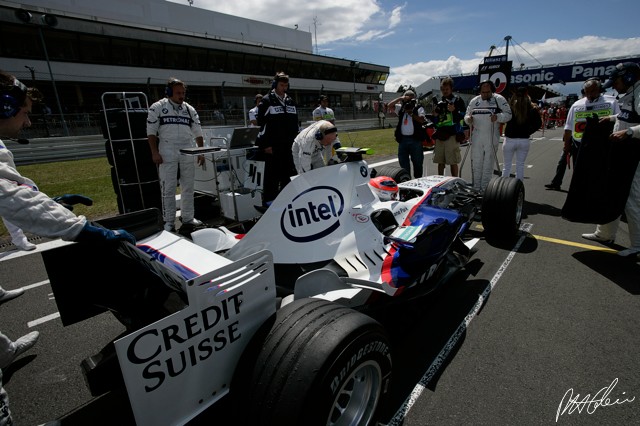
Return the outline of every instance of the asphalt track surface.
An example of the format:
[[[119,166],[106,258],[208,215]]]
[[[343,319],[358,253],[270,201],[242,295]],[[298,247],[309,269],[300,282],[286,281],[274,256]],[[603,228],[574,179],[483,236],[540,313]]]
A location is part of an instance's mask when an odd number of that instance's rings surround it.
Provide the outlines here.
[[[580,234],[593,231],[594,225],[567,222],[559,216],[567,192],[544,189],[553,175],[562,145],[560,129],[535,133],[525,171],[526,203],[522,231],[517,239],[498,246],[487,243],[478,227],[472,229],[480,239],[470,263],[447,285],[429,297],[387,314],[385,320],[392,333],[394,374],[388,402],[382,409],[382,425],[630,425],[640,423],[640,332],[640,264],[638,260],[619,257],[614,252],[629,246],[627,224],[622,222],[614,245],[607,246],[581,239]],[[108,313],[69,327],[62,327],[40,254],[0,253],[0,276],[5,290],[26,286],[27,294],[0,307],[2,332],[14,339],[35,329],[42,333],[36,346],[3,371],[14,419],[17,425],[37,425],[59,417],[64,425],[127,425],[133,422],[124,394],[113,393],[92,399],[84,383],[79,367],[81,360],[97,352],[110,340],[125,329]],[[224,403],[190,424],[235,424]],[[109,285],[100,281],[100,270],[96,267],[95,276],[86,276],[87,285]],[[462,175],[470,181],[470,157],[466,160]],[[426,158],[430,173],[436,170],[429,153]],[[568,170],[563,187],[566,191],[571,174]],[[55,242],[39,244],[39,250]]]

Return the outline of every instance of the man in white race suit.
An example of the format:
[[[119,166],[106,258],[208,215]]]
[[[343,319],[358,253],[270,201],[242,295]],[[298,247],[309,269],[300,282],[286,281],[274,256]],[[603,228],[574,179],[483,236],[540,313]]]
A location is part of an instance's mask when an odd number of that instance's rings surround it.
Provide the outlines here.
[[[308,171],[328,165],[328,163],[324,157],[324,148],[333,144],[337,136],[337,129],[330,121],[322,120],[314,123],[301,131],[294,140],[292,147],[292,154],[295,167],[298,175]]]
[[[511,110],[507,100],[501,95],[495,93],[495,84],[489,80],[480,82],[480,95],[476,96],[469,102],[464,119],[471,129],[471,158],[472,164],[473,188],[484,191],[492,177],[500,135],[500,124],[508,122],[512,116]]]
[[[147,119],[147,133],[153,161],[158,167],[159,176],[162,194],[162,213],[165,224],[164,229],[168,231],[175,231],[176,207],[176,192],[179,171],[181,191],[181,223],[193,226],[201,226],[202,222],[194,218],[194,194],[195,164],[192,156],[180,155],[180,149],[192,147],[194,138],[198,147],[202,147],[204,143],[199,117],[195,109],[185,101],[186,89],[186,83],[172,77],[168,82],[166,88],[166,97],[156,102],[150,107]],[[200,155],[196,158],[199,166],[205,163],[204,156]]]

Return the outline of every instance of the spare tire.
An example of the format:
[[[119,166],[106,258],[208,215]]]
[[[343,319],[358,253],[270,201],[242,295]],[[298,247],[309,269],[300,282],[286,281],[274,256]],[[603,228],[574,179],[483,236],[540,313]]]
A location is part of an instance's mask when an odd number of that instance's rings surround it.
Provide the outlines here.
[[[397,166],[386,165],[372,169],[376,172],[371,172],[371,177],[382,176],[386,176],[390,177],[396,181],[396,183],[400,183],[405,182],[411,180],[411,176],[409,172],[402,168]]]
[[[488,185],[484,193],[481,212],[482,222],[486,235],[490,238],[507,238],[515,236],[520,226],[523,211],[525,192],[523,182],[517,179],[510,177],[494,177]]]
[[[253,376],[246,394],[243,424],[252,425],[256,424],[285,426],[310,425],[336,425],[375,424],[376,411],[389,387],[392,366],[391,361],[390,346],[383,327],[375,320],[359,312],[328,301],[307,298],[298,300],[286,305],[277,312],[275,321],[263,342],[256,361],[252,366]]]

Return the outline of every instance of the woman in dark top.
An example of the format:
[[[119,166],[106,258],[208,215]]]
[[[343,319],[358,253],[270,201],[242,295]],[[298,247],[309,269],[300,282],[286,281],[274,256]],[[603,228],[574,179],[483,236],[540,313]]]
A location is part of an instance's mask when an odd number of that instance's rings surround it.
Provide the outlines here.
[[[541,127],[542,121],[537,106],[532,103],[527,91],[526,87],[519,87],[516,92],[509,101],[513,117],[507,124],[505,131],[505,141],[503,145],[503,152],[504,162],[502,174],[503,177],[509,176],[511,172],[513,156],[516,160],[516,178],[523,181],[524,177],[524,165],[530,146],[529,136]]]

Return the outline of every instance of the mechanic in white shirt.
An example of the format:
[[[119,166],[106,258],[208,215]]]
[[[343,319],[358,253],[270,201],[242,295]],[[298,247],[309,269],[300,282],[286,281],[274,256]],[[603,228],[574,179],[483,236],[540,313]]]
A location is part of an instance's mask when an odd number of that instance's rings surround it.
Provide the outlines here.
[[[333,110],[327,106],[329,101],[327,95],[321,95],[319,98],[319,104],[320,104],[317,108],[313,110],[312,115],[314,121],[318,121],[323,120],[329,121],[333,124],[335,124],[335,115]]]
[[[337,137],[337,128],[330,121],[322,120],[312,124],[300,132],[296,137],[292,145],[292,154],[295,167],[298,174],[304,173],[308,171],[328,165],[323,155],[326,146],[331,146]]]
[[[247,127],[259,127],[257,119],[258,110],[258,106],[262,100],[263,96],[262,94],[257,94],[254,99],[255,101],[255,106],[249,110],[248,117],[249,115],[249,126]]]

